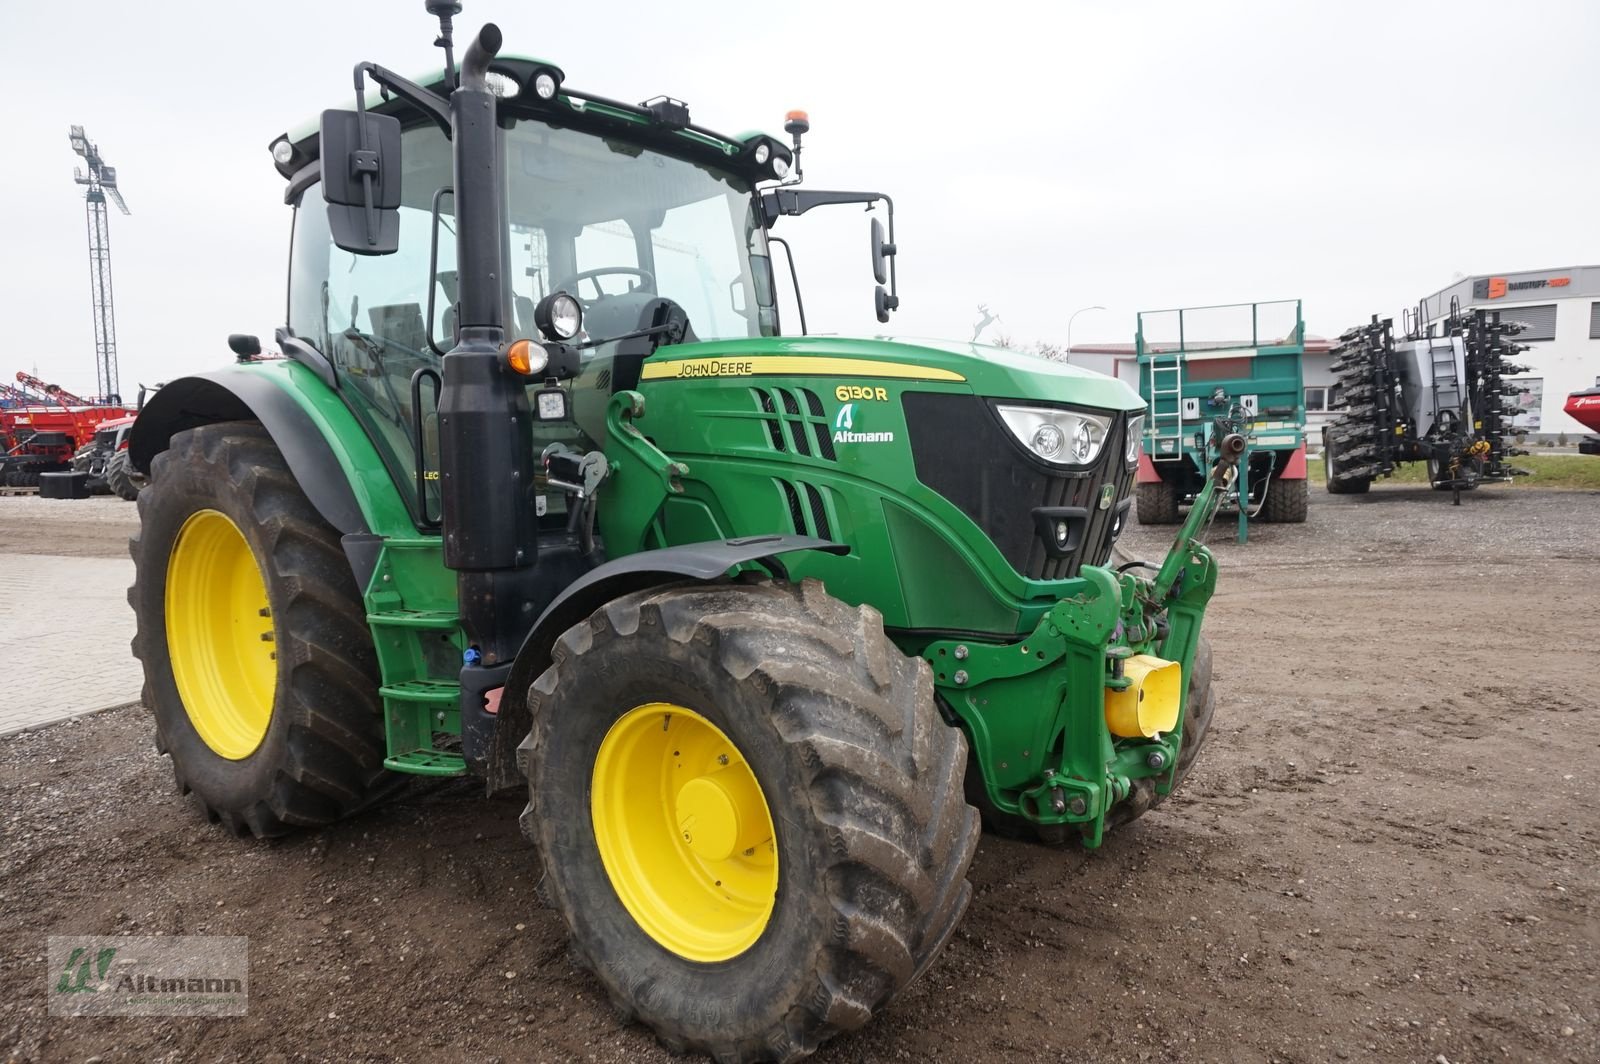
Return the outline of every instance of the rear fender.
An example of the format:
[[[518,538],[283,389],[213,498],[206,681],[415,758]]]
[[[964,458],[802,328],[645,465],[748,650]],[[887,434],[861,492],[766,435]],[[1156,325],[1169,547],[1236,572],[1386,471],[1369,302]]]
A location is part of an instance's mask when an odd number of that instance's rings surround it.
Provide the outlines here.
[[[313,372],[293,362],[276,362],[252,367],[230,367],[175,380],[153,394],[137,417],[127,439],[131,464],[147,476],[154,456],[167,448],[173,434],[207,424],[239,420],[259,421],[269,432],[303,491],[321,516],[342,534],[415,535],[415,528],[406,505],[361,426],[340,399]]]

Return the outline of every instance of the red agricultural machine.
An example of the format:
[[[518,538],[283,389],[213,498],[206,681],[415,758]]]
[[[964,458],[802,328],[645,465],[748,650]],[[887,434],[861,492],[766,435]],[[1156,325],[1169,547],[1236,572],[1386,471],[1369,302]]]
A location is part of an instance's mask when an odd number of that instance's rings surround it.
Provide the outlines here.
[[[17,385],[0,385],[0,487],[37,487],[41,474],[71,470],[75,453],[92,442],[99,427],[109,420],[127,417],[133,412],[119,402],[109,402],[100,397],[81,397],[24,372],[16,373]]]
[[[1600,433],[1600,387],[1570,393],[1565,408],[1565,413],[1595,433]],[[1590,435],[1578,443],[1579,454],[1600,455],[1600,435]]]

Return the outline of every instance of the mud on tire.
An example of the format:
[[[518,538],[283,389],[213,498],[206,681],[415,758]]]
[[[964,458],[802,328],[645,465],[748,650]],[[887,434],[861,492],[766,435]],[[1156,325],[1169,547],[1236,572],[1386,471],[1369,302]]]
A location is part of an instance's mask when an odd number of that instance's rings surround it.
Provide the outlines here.
[[[239,835],[276,836],[299,826],[325,825],[369,803],[398,779],[383,769],[384,739],[376,658],[362,602],[336,532],[309,503],[265,429],[254,421],[207,425],[173,435],[170,448],[154,457],[150,484],[137,495],[141,529],[129,542],[136,578],[127,596],[138,621],[132,648],[144,667],[143,703],[155,713],[157,750],[170,756],[179,792],[194,794],[208,817]],[[165,590],[168,565],[177,536],[189,516],[206,508],[226,515],[243,535],[262,574],[271,608],[277,675],[274,703],[265,736],[250,756],[234,761],[217,755],[196,732],[178,692],[167,647]]]
[[[569,923],[575,958],[598,977],[624,1019],[645,1022],[668,1049],[705,1052],[719,1061],[790,1061],[837,1033],[857,1028],[929,965],[964,912],[972,891],[964,875],[978,840],[978,815],[962,798],[967,743],[936,711],[931,673],[923,661],[906,657],[887,639],[875,609],[848,607],[808,580],[799,586],[773,583],[670,586],[623,596],[567,631],[554,646],[553,662],[528,692],[533,730],[518,752],[531,784],[523,828],[540,847],[549,898]],[[741,954],[712,964],[689,961],[649,938],[618,899],[599,855],[589,800],[596,751],[613,722],[636,706],[665,701],[702,713],[737,745],[764,792],[777,828],[778,880],[775,906],[758,940]]]

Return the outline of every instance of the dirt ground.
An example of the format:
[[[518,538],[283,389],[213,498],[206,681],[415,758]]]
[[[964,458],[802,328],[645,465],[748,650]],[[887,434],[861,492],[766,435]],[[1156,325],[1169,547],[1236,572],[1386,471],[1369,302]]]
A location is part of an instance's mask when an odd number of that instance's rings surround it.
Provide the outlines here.
[[[1459,510],[1425,490],[1385,488],[1361,499],[1314,495],[1309,525],[1259,528],[1249,546],[1234,545],[1220,522],[1212,538],[1224,567],[1208,629],[1216,647],[1219,711],[1207,751],[1182,795],[1089,854],[984,838],[970,874],[977,890],[967,917],[934,968],[863,1030],[825,1046],[817,1061],[1574,1061],[1600,1061],[1600,699],[1596,690],[1600,494],[1522,489],[1477,491]],[[643,1029],[619,1027],[595,983],[568,965],[562,925],[535,901],[535,863],[514,822],[521,800],[483,801],[468,783],[418,785],[394,802],[331,830],[267,844],[232,839],[175,796],[144,710],[129,708],[0,741],[0,1054],[22,1060],[667,1061]],[[47,933],[249,935],[250,1013],[234,1020],[47,1019],[43,1003]],[[1135,555],[1158,556],[1167,532],[1131,527],[1124,543]],[[10,551],[16,531],[0,498],[0,537]]]

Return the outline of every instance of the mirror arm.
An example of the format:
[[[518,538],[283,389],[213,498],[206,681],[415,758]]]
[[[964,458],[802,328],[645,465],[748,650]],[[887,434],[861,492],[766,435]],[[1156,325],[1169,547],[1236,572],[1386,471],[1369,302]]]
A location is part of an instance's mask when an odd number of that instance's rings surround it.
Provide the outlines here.
[[[879,200],[889,201],[889,197],[881,193],[777,188],[762,192],[760,196],[764,228],[770,228],[780,216],[799,216],[818,206],[858,203],[871,204]]]
[[[354,72],[358,111],[364,111],[363,89],[363,73],[370,74],[374,80],[391,94],[418,108],[441,129],[448,139],[452,134],[448,103],[445,98],[377,64],[370,62],[363,62],[356,65]]]

